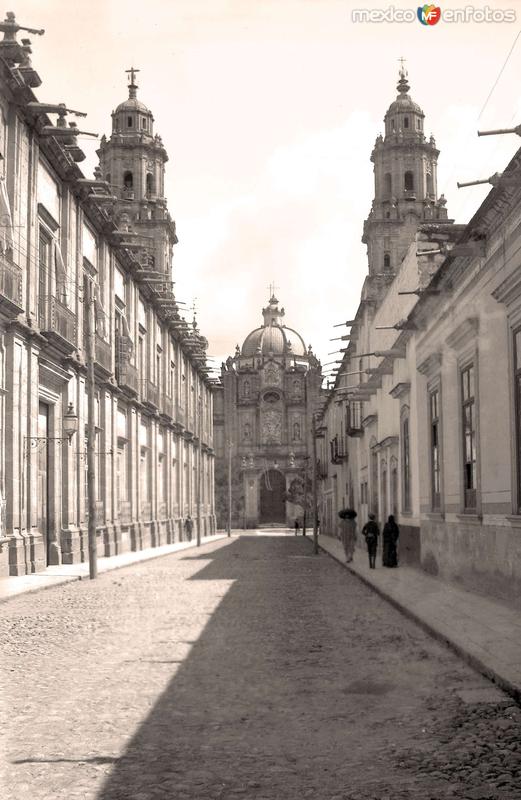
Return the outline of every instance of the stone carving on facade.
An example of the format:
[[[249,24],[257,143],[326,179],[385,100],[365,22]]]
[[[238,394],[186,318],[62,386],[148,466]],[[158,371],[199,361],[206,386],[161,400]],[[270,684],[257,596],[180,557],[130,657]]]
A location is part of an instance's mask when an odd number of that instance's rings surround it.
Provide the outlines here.
[[[264,371],[264,384],[267,385],[280,386],[282,381],[280,369],[278,367],[275,363],[269,363]]]
[[[270,410],[263,413],[261,432],[263,444],[281,444],[282,428],[282,417],[280,412]]]

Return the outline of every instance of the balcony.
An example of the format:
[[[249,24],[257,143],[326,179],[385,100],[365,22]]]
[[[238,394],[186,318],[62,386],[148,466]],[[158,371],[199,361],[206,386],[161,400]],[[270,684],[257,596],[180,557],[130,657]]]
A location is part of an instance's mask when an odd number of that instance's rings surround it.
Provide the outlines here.
[[[149,380],[145,381],[145,400],[149,405],[153,406],[157,409],[159,409],[159,395],[160,397],[159,387]]]
[[[22,300],[22,270],[16,265],[12,263],[3,255],[0,258],[0,313],[4,313],[11,317],[15,317],[23,311]]]
[[[174,403],[172,398],[163,395],[162,401],[161,408],[163,414],[167,416],[171,419],[174,419]]]
[[[135,395],[139,395],[139,378],[137,369],[130,364],[127,358],[119,358],[116,362],[116,379],[120,388],[121,388]]]
[[[353,402],[349,404],[347,411],[346,428],[347,436],[354,437],[359,437],[363,435],[362,418],[362,406],[360,402]]]
[[[77,340],[77,321],[74,313],[54,297],[40,297],[38,313],[38,319],[40,330],[47,338],[51,342],[64,352],[69,353],[76,348]]]
[[[112,349],[111,344],[105,341],[96,334],[95,341],[95,364],[108,374],[112,374]]]
[[[339,464],[343,461],[348,459],[348,453],[343,438],[336,435],[333,440],[330,441],[331,455],[331,462],[334,464]]]

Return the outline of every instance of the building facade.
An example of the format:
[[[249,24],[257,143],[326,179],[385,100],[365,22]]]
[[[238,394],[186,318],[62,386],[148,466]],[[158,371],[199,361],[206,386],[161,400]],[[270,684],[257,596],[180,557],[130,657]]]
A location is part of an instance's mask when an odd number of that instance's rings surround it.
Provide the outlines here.
[[[226,527],[228,516],[229,473],[231,477],[233,527],[255,528],[265,525],[292,526],[296,518],[302,521],[305,506],[294,501],[303,501],[303,486],[310,481],[311,416],[319,396],[322,379],[320,364],[299,334],[284,324],[285,311],[273,294],[263,312],[263,324],[248,334],[241,348],[237,347],[234,358],[230,356],[222,367],[221,384],[215,395],[214,420],[216,463],[216,501],[219,526]]]
[[[86,393],[87,337],[90,333],[95,366],[96,494],[97,551],[100,556],[172,542],[183,536],[183,519],[190,513],[203,535],[214,531],[212,394],[205,363],[206,341],[196,328],[182,320],[172,289],[171,254],[177,237],[163,197],[165,149],[152,129],[152,115],[139,100],[133,72],[128,97],[114,112],[111,138],[100,143],[100,167],[93,181],[84,177],[78,165],[83,159],[74,123],[67,124],[65,107],[39,103],[32,90],[42,82],[30,62],[30,46],[17,43],[18,27],[12,14],[2,24],[4,39],[0,44],[0,184],[2,211],[0,270],[0,573],[17,575],[38,570],[48,565],[86,560],[88,522],[85,435],[88,410]],[[72,425],[77,431],[69,438],[65,430]]]
[[[325,442],[338,435],[342,442],[342,460],[329,466],[329,476],[323,483],[323,505],[332,491],[331,470],[344,491],[342,500],[356,509],[362,522],[372,510],[382,524],[391,512],[396,516],[401,529],[400,559],[462,586],[519,605],[521,594],[521,480],[520,408],[521,286],[519,259],[521,243],[521,151],[518,152],[470,222],[464,226],[427,222],[420,225],[390,284],[373,298],[364,295],[355,318],[341,373],[330,396],[322,420]],[[335,518],[331,513],[327,532],[335,533]]]

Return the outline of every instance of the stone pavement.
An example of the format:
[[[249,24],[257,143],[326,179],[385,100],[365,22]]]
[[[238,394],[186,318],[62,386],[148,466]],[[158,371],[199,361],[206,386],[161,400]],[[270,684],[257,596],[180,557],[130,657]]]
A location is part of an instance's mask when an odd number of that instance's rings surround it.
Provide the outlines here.
[[[69,565],[65,564],[47,567],[44,571],[21,576],[0,577],[0,603],[22,594],[48,588],[65,583],[89,578],[89,567],[87,562]],[[185,541],[137,551],[128,552],[115,556],[98,558],[98,575],[109,571],[197,546],[195,537],[190,541]],[[201,538],[201,545],[227,536],[221,532],[215,535]]]
[[[34,595],[20,595],[1,608],[0,719],[0,797],[10,800],[310,800],[518,800],[521,795],[521,710],[483,677],[323,552],[313,556],[311,541],[292,536],[244,535],[139,563],[89,581],[60,585]]]
[[[519,701],[521,700],[521,617],[518,611],[511,609],[503,604],[444,582],[420,570],[400,565],[396,570],[381,567],[381,550],[378,554],[376,570],[369,569],[367,553],[360,547],[356,548],[353,561],[345,565],[345,555],[340,541],[330,536],[319,536],[319,546],[375,590],[437,637],[448,644],[471,664]]]

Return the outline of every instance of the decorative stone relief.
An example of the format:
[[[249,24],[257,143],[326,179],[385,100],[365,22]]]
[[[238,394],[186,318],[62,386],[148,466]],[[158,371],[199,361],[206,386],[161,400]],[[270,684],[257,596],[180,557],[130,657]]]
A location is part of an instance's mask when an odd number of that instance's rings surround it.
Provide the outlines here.
[[[282,416],[280,412],[274,411],[267,411],[263,413],[261,429],[262,441],[263,444],[281,444],[282,430]]]
[[[277,386],[281,386],[282,382],[282,378],[280,369],[275,363],[271,362],[266,367],[264,371],[264,384],[267,385]]]

